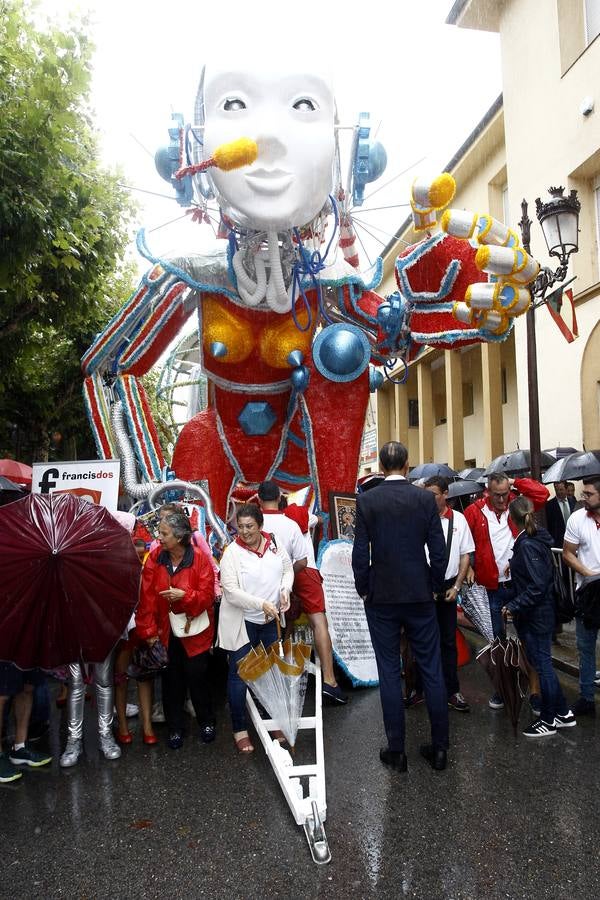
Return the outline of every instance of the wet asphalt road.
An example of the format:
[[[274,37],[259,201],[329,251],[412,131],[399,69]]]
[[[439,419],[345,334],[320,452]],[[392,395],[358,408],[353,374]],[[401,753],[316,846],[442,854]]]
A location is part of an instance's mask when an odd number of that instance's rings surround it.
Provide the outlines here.
[[[600,720],[583,719],[578,727],[541,742],[515,737],[504,713],[487,709],[488,686],[485,674],[475,662],[460,670],[462,688],[473,706],[471,714],[451,713],[452,751],[448,771],[435,774],[419,756],[418,745],[429,736],[425,708],[408,711],[408,774],[389,772],[377,759],[383,736],[377,689],[354,691],[351,706],[325,710],[325,746],[328,795],[327,835],[334,860],[321,868],[312,863],[302,828],[295,825],[262,749],[245,758],[234,750],[224,708],[221,704],[218,740],[207,747],[190,735],[182,751],[144,747],[138,734],[119,762],[105,762],[97,753],[91,709],[86,712],[86,755],[75,769],[59,771],[57,759],[63,726],[57,712],[48,741],[57,756],[49,770],[27,771],[19,783],[0,786],[0,898],[91,900],[103,898],[291,898],[441,898],[595,898],[599,896]],[[569,698],[576,699],[576,682],[565,676],[562,683]],[[523,708],[521,726],[529,723],[529,709]],[[303,761],[308,748],[299,745],[298,760]]]

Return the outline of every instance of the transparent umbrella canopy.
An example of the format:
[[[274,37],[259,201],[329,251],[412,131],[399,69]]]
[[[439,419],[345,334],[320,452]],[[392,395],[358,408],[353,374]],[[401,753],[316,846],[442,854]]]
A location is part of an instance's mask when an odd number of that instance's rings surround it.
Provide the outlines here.
[[[251,650],[238,663],[238,673],[254,694],[286,737],[290,747],[294,747],[306,693],[308,673],[307,664],[310,658],[311,647],[303,642],[294,642],[288,640],[283,643],[283,650],[281,655],[279,641],[266,648],[261,644]]]

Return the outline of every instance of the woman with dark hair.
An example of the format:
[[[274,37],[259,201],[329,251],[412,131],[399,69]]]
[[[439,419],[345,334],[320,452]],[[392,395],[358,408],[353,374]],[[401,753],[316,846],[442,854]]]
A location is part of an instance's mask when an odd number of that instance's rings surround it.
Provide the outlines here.
[[[188,688],[200,730],[201,741],[208,743],[215,739],[215,724],[208,673],[209,653],[212,646],[214,633],[214,580],[213,571],[207,557],[192,544],[192,531],[188,518],[181,512],[173,512],[162,517],[159,529],[159,538],[162,548],[158,555],[148,557],[142,573],[140,603],[136,612],[136,625],[138,636],[153,645],[159,638],[168,649],[169,664],[162,677],[164,710],[169,732],[168,744],[171,749],[179,749],[183,743],[184,702]]]
[[[524,644],[529,661],[539,675],[541,694],[541,715],[522,733],[527,737],[535,738],[551,736],[560,728],[570,727],[576,725],[576,720],[566,701],[552,665],[551,646],[555,622],[553,592],[552,536],[543,528],[538,528],[535,521],[534,506],[530,499],[521,495],[509,504],[509,514],[518,531],[513,550],[510,566],[515,595],[501,611],[505,617],[509,612],[513,615],[518,634]]]
[[[261,530],[264,522],[262,511],[256,504],[245,504],[238,508],[236,517],[238,533],[236,540],[226,548],[221,561],[221,585],[223,592],[220,610],[218,636],[218,645],[229,652],[228,698],[232,722],[234,740],[239,751],[245,753],[252,752],[254,748],[248,735],[245,709],[246,685],[238,674],[237,663],[255,646],[262,642],[266,647],[277,640],[276,620],[281,612],[287,611],[294,574],[292,563],[285,549],[276,546],[271,535]]]

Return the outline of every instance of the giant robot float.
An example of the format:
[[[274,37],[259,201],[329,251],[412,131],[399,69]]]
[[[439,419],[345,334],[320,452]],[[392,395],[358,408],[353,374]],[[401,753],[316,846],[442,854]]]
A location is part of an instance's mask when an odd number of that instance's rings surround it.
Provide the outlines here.
[[[351,209],[362,202],[365,184],[379,176],[385,166],[384,148],[370,140],[367,118],[355,128],[349,179],[342,182],[333,90],[327,77],[319,72],[208,69],[204,71],[197,94],[194,126],[176,125],[171,132],[172,145],[158,160],[161,172],[175,186],[180,204],[196,207],[195,219],[206,217],[207,201],[216,199],[221,215],[219,234],[210,253],[167,259],[153,258],[142,231],[138,236],[139,251],[153,264],[139,287],[83,357],[86,403],[101,458],[121,457],[125,489],[139,500],[154,494],[167,478],[206,483],[214,511],[225,521],[231,497],[272,477],[287,491],[312,485],[316,509],[326,512],[329,490],[354,491],[368,394],[382,385],[401,359],[405,367],[427,344],[452,349],[476,342],[506,340],[516,316],[525,312],[531,299],[527,287],[540,268],[519,246],[516,234],[489,216],[448,209],[456,188],[450,175],[413,182],[411,201],[415,229],[424,233],[424,240],[404,250],[395,262],[397,291],[385,298],[376,292],[382,273],[381,259],[367,272],[359,271]],[[166,466],[146,396],[138,378],[148,372],[192,316],[197,316],[201,365],[210,385],[208,407],[189,421],[179,434],[170,469]]]

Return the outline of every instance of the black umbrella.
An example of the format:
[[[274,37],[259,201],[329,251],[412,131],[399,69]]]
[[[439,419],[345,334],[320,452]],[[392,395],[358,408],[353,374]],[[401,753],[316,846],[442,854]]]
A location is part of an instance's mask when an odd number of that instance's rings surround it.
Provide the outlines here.
[[[577,452],[556,461],[545,473],[542,480],[547,484],[567,480],[580,480],[585,477],[600,476],[600,450],[594,450],[592,451]]]
[[[576,448],[568,447],[557,447],[549,449],[542,451],[551,456],[556,460],[561,459],[571,454],[580,452]]]
[[[448,491],[448,499],[467,496],[482,493],[484,489],[484,485],[474,480],[459,479],[450,483]]]
[[[509,476],[517,476],[530,472],[531,468],[530,450],[519,450],[509,453],[500,455],[491,461],[484,473],[487,477],[491,474],[503,474]],[[540,455],[540,464],[542,469],[546,469],[553,465],[555,461],[553,457],[543,451]]]
[[[456,476],[457,472],[446,464],[432,463],[425,463],[416,466],[410,471],[408,477],[410,481],[424,478],[426,479],[435,476],[439,476],[450,479]]]
[[[485,468],[483,467],[475,467],[473,468],[467,468],[460,470],[457,474],[457,478],[478,481],[484,476]]]

